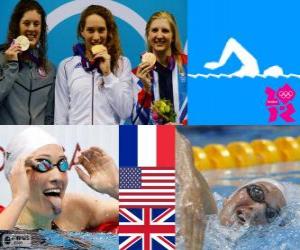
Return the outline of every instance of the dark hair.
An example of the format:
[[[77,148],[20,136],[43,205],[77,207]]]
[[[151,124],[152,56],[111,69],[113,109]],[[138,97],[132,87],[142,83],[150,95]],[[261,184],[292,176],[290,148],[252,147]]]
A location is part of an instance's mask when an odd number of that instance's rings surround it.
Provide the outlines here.
[[[31,11],[33,10],[37,11],[37,13],[41,15],[41,32],[39,41],[38,54],[38,58],[40,66],[44,69],[47,70],[47,61],[46,57],[47,51],[47,34],[46,14],[44,10],[38,2],[34,0],[20,0],[18,4],[15,7],[10,20],[7,38],[7,46],[9,46],[16,37],[20,35],[20,22],[22,18],[27,11]]]
[[[82,38],[81,33],[83,31],[86,24],[86,18],[91,15],[95,14],[100,16],[105,20],[107,28],[107,40],[105,45],[111,57],[111,65],[112,71],[115,71],[118,67],[118,61],[122,53],[118,31],[118,29],[111,11],[102,6],[98,5],[89,5],[81,14],[80,19],[77,30],[77,36]]]

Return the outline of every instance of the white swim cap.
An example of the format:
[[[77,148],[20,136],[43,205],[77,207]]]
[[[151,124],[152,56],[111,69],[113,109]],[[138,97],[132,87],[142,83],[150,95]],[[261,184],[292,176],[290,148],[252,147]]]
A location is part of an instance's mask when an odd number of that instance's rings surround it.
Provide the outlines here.
[[[31,126],[15,136],[10,142],[6,148],[5,153],[4,167],[6,178],[8,178],[10,172],[16,161],[19,157],[27,155],[35,151],[39,148],[51,144],[59,144],[55,138],[40,128]]]

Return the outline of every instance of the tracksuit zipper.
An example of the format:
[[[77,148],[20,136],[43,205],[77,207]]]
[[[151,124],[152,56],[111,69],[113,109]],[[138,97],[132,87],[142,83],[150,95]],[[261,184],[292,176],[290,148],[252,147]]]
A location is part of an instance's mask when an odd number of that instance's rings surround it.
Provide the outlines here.
[[[94,76],[95,76],[94,72],[92,72],[92,126],[94,123]]]
[[[31,76],[30,83],[30,87],[29,91],[30,90],[29,94],[28,105],[29,122],[29,126],[30,125],[32,124],[32,120],[31,107],[30,109],[31,104],[31,100],[32,86],[32,78]],[[32,71],[31,74],[32,76]]]

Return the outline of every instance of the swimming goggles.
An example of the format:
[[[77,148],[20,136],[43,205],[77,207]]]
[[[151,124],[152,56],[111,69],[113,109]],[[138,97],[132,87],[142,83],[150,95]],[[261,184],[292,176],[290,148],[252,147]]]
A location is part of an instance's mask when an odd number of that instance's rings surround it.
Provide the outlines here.
[[[50,161],[46,159],[37,159],[37,164],[33,164],[33,166],[32,167],[38,171],[43,173],[51,170],[55,167],[59,167],[58,168],[60,172],[66,172],[68,169],[69,171],[69,165],[67,160],[65,159],[63,159],[59,160],[57,164],[52,164],[51,161]]]
[[[271,207],[266,203],[265,198],[265,194],[263,189],[259,186],[255,184],[252,184],[245,187],[249,196],[253,201],[260,203],[264,203],[266,204],[265,215],[266,218],[269,223],[273,222],[277,216],[278,217],[280,214],[280,209],[276,209]]]

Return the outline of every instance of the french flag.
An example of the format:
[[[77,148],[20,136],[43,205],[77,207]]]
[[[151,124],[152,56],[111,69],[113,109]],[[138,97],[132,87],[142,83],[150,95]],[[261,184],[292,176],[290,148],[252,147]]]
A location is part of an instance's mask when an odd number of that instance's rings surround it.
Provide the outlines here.
[[[134,126],[119,126],[119,166],[123,168],[126,167],[164,167],[175,168],[175,127],[170,125],[171,126],[161,125],[156,126],[154,125]]]

